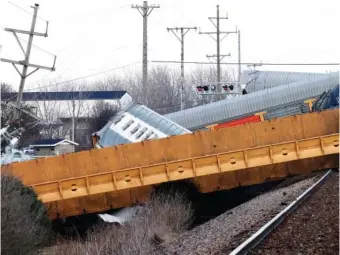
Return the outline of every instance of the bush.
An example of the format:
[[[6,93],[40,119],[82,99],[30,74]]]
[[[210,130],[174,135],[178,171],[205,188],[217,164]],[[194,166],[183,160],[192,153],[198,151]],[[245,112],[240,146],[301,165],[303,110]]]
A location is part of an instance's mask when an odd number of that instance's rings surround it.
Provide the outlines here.
[[[1,254],[36,254],[37,249],[41,246],[47,244],[53,236],[51,228],[51,223],[47,216],[43,203],[37,199],[37,196],[34,190],[22,184],[21,181],[14,177],[7,174],[2,174],[1,177]]]
[[[110,225],[96,226],[89,232],[85,241],[80,240],[68,241],[49,250],[46,254],[64,254],[75,255],[86,254],[90,255],[95,254],[116,254],[120,255],[135,254],[159,254],[159,248],[175,238],[189,227],[193,218],[193,208],[191,204],[186,198],[184,194],[174,190],[168,190],[168,192],[160,193],[156,193],[151,196],[150,200],[144,207],[141,213],[130,222],[122,226]]]

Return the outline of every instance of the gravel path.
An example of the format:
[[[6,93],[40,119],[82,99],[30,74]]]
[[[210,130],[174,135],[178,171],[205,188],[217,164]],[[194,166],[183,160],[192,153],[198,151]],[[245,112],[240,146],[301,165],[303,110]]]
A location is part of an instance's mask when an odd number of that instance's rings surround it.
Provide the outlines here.
[[[193,254],[226,254],[234,248],[254,232],[261,226],[286,206],[305,190],[313,184],[321,175],[297,182],[287,187],[280,188],[261,195],[213,219],[208,222],[180,235],[180,237],[166,246],[159,254],[176,254],[180,255]]]
[[[334,173],[329,178],[311,197],[279,226],[277,230],[270,235],[260,246],[250,253],[254,255],[261,254],[267,255],[276,254],[297,254],[301,255],[314,254],[320,254],[324,255],[331,254],[339,254],[339,173]]]

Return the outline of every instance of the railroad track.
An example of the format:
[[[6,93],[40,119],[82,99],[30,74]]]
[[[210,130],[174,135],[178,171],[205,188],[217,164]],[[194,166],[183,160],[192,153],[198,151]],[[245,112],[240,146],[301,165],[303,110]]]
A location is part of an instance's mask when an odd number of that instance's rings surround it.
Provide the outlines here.
[[[302,204],[310,195],[312,195],[315,190],[323,184],[332,173],[332,170],[328,170],[322,177],[302,194],[297,198],[293,201],[273,218],[259,229],[259,230],[242,243],[231,252],[230,255],[240,255],[247,254],[254,249],[272,233],[275,231],[278,226]]]

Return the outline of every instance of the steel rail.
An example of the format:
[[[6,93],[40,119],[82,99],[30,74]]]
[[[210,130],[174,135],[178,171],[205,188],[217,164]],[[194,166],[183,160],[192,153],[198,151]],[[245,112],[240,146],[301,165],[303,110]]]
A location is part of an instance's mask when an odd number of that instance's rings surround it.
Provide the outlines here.
[[[246,240],[240,245],[232,251],[229,255],[240,255],[247,254],[251,250],[256,247],[271,233],[293,212],[305,201],[307,197],[309,197],[315,189],[321,185],[332,172],[331,168],[327,173],[303,193],[297,198],[289,205],[263,226],[255,233]]]

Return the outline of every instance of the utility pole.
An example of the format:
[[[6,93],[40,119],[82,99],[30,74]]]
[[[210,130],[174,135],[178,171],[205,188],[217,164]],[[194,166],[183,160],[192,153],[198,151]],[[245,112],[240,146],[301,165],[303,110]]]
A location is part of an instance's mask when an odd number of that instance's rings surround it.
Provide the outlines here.
[[[148,62],[147,53],[147,49],[148,51],[147,44],[147,17],[150,15],[154,8],[160,8],[160,6],[152,5],[148,5],[147,1],[143,1],[143,5],[142,6],[138,5],[133,5],[130,7],[135,8],[139,11],[143,18],[143,66],[142,70],[143,82],[143,88],[145,89],[148,83],[148,73],[147,60]]]
[[[72,130],[71,139],[74,143],[75,141],[75,131],[76,127],[75,120],[75,99],[73,99],[72,102]]]
[[[47,37],[48,27],[48,22],[46,22],[46,29],[45,33],[41,33],[35,32],[35,27],[37,15],[39,4],[36,4],[32,7],[34,10],[30,31],[21,30],[9,28],[5,28],[5,31],[12,32],[18,43],[25,57],[25,59],[21,61],[17,61],[8,59],[1,58],[0,61],[5,62],[11,63],[19,74],[21,78],[16,104],[17,107],[14,115],[14,119],[20,118],[20,110],[23,91],[25,83],[27,77],[40,69],[50,70],[51,71],[55,71],[56,56],[54,56],[54,60],[53,67],[48,67],[29,63],[29,60],[32,46],[33,36],[42,36]],[[29,36],[26,51],[24,49],[16,33],[26,34],[30,35]],[[28,67],[32,67],[36,69],[27,74]],[[16,64],[23,66],[22,72],[19,71]]]
[[[167,28],[168,33],[170,31],[171,31],[181,43],[181,80],[180,99],[180,105],[182,111],[183,109],[183,100],[184,82],[184,37],[189,31],[194,29],[196,32],[197,28],[195,27],[179,27],[181,28],[176,27],[174,28]],[[179,31],[180,31],[180,37],[175,33]]]
[[[241,41],[240,36],[240,30],[238,30],[238,82],[240,82],[241,78],[241,50],[240,39]]]
[[[220,83],[221,76],[220,63],[223,58],[227,56],[230,56],[230,54],[223,54],[225,55],[220,54],[220,42],[229,34],[233,33],[237,33],[237,31],[220,31],[220,20],[223,19],[228,19],[228,17],[220,17],[219,12],[219,5],[217,5],[217,13],[216,17],[208,17],[208,18],[216,28],[216,32],[199,32],[199,34],[207,34],[213,38],[216,41],[217,45],[217,54],[211,55],[207,55],[208,58],[213,57],[211,58],[216,58],[217,64],[217,83]],[[218,91],[221,92],[221,88],[222,87],[218,86]],[[216,34],[216,39],[211,35]],[[221,34],[225,34],[224,35],[221,39],[220,36]],[[212,20],[216,19],[216,25],[214,21]]]

